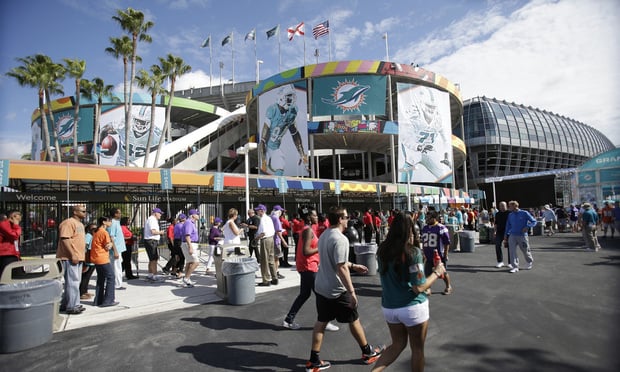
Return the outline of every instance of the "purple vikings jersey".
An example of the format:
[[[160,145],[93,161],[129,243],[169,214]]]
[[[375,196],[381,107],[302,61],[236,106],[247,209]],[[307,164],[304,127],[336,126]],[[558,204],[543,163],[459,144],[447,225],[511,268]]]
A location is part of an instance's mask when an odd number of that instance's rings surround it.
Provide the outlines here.
[[[433,262],[434,250],[437,250],[442,258],[445,257],[444,247],[449,247],[450,243],[450,236],[447,227],[438,223],[434,225],[425,225],[422,230],[421,237],[424,254],[427,260]]]

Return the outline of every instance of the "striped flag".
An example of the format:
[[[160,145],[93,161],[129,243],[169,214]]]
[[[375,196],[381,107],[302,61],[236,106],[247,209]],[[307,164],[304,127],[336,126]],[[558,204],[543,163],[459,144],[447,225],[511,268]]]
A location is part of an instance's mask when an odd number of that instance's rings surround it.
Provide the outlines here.
[[[329,21],[327,20],[313,27],[312,31],[313,35],[314,38],[317,39],[322,36],[327,35],[329,32]]]
[[[271,29],[266,31],[267,37],[268,39],[274,36],[278,35],[279,31],[279,26],[280,25],[276,26]]]
[[[245,35],[245,40],[243,41],[251,40],[255,40],[255,36],[256,36],[255,32],[255,28]]]
[[[209,47],[210,45],[210,37],[211,39],[210,35],[207,39],[205,39],[201,45],[201,48]]]
[[[229,35],[227,36],[222,40],[221,45],[224,46],[230,42],[232,41],[232,35]]]
[[[296,27],[290,27],[287,29],[288,37],[289,41],[292,41],[294,36],[294,35],[298,35],[303,36],[304,34],[304,22],[300,22]]]

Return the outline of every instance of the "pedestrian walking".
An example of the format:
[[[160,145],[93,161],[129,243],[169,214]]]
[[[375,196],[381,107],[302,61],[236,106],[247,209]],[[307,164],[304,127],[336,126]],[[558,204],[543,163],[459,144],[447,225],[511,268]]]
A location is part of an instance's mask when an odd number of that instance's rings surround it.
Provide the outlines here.
[[[528,236],[529,229],[534,227],[537,223],[536,219],[528,212],[519,208],[519,203],[514,200],[508,203],[510,213],[507,220],[506,229],[504,240],[508,244],[509,254],[509,273],[517,273],[519,270],[519,260],[517,252],[517,247],[521,250],[527,263],[526,269],[533,269],[533,257],[530,248]]]

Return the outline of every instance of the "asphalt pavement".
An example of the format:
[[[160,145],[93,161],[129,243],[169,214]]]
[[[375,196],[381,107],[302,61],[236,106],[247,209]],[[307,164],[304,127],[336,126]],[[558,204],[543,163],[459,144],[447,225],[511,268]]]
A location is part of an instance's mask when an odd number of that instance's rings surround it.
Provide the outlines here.
[[[454,252],[450,255],[449,269],[455,291],[450,295],[442,295],[443,282],[435,283],[430,300],[431,314],[425,351],[427,371],[547,371],[596,372],[620,370],[620,357],[618,353],[620,313],[620,238],[601,240],[602,252],[585,252],[580,235],[571,233],[559,233],[552,237],[530,237],[535,262],[533,269],[510,274],[506,268],[496,269],[494,246],[477,244],[473,253]],[[98,308],[85,301],[86,312],[79,315],[61,315],[51,341],[31,349],[9,354],[0,354],[0,370],[31,371],[106,371],[129,368],[144,371],[202,370],[209,371],[300,371],[309,357],[312,329],[316,314],[313,295],[302,308],[296,319],[303,327],[299,330],[288,330],[281,326],[283,318],[298,292],[299,277],[294,269],[280,269],[286,277],[278,286],[256,287],[256,301],[247,305],[231,305],[216,295],[217,284],[214,275],[206,275],[202,265],[194,279],[198,282],[194,288],[181,288],[175,279],[156,284],[145,281],[146,255],[140,253],[140,278],[126,283],[127,290],[117,292],[118,307]],[[379,276],[354,276],[353,280],[360,300],[360,317],[370,343],[390,343],[389,333],[380,309],[381,291]],[[339,331],[326,333],[320,357],[333,363],[330,371],[370,370],[360,361],[361,353],[345,325]],[[406,349],[388,371],[407,371],[410,350]]]

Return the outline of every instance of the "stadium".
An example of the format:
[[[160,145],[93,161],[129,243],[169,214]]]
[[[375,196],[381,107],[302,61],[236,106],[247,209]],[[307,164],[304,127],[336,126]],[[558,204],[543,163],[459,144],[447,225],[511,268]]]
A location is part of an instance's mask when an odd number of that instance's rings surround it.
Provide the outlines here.
[[[610,140],[598,130],[580,122],[545,110],[485,97],[475,97],[464,102],[464,140],[467,150],[467,166],[466,171],[469,188],[484,190],[488,196],[492,194],[494,185],[496,200],[505,200],[517,197],[522,198],[522,204],[530,206],[538,206],[546,204],[567,205],[581,200],[575,194],[576,187],[572,187],[572,179],[578,168],[597,155],[615,149]],[[463,167],[456,172],[457,187],[463,187],[458,181],[463,179],[465,171]],[[537,192],[524,194],[523,190],[532,190]]]
[[[523,194],[519,180],[513,181],[509,177],[526,178],[529,185],[542,179],[540,187],[540,195],[545,200],[523,200],[522,205],[560,202],[569,197],[558,191],[558,175],[567,173],[595,155],[614,148],[606,137],[589,126],[546,111],[478,96],[463,105],[458,87],[444,77],[419,67],[391,62],[358,60],[329,62],[298,67],[267,78],[258,83],[248,82],[176,91],[172,100],[171,121],[172,129],[160,154],[154,155],[164,124],[166,97],[157,97],[155,102],[145,95],[135,94],[129,145],[129,159],[132,172],[150,172],[154,169],[172,169],[175,194],[195,193],[199,184],[204,201],[215,195],[215,174],[223,174],[218,198],[230,195],[229,203],[239,203],[238,188],[246,185],[242,177],[248,157],[249,184],[255,197],[267,200],[291,190],[286,197],[295,203],[311,200],[319,192],[321,200],[339,202],[342,197],[360,207],[384,203],[383,208],[407,208],[410,203],[451,205],[476,202],[467,191],[481,190],[480,197],[495,191],[493,199]],[[105,166],[124,165],[124,123],[121,104],[117,98],[104,102],[99,127],[95,135],[95,102],[82,101],[78,130],[81,160]],[[73,149],[71,145],[73,96],[52,102],[57,129],[62,128],[61,149],[64,159],[70,161]],[[148,182],[112,182],[119,192],[131,193],[149,191],[154,193],[161,180],[153,181],[152,176],[130,177]],[[33,114],[33,160],[40,155],[40,118]],[[110,178],[73,179],[70,186],[80,191],[80,182],[94,182],[94,190],[110,186]],[[150,158],[146,159],[146,135],[152,116],[155,120]],[[203,175],[199,183],[193,185],[183,171]],[[257,151],[243,151],[245,145],[258,142]],[[17,184],[16,189],[27,190],[29,185]],[[14,182],[28,183],[27,178]]]

